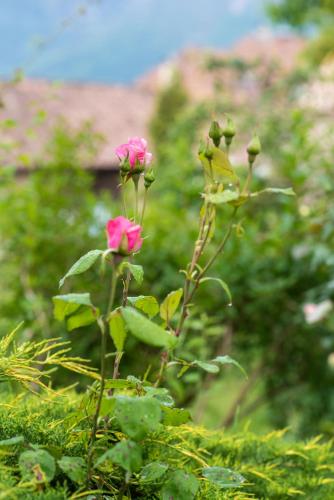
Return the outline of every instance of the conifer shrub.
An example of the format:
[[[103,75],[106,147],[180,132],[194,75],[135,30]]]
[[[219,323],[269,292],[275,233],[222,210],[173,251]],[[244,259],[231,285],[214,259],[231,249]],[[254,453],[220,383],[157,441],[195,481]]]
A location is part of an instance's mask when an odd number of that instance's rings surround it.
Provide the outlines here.
[[[288,431],[276,431],[264,436],[255,435],[246,430],[241,433],[211,431],[188,424],[162,427],[147,440],[144,449],[146,462],[161,462],[167,466],[197,475],[199,470],[206,466],[227,468],[239,472],[245,479],[242,487],[221,489],[203,478],[200,482],[200,487],[196,499],[272,499],[311,498],[317,500],[330,500],[334,495],[334,456],[332,444],[322,442],[320,436],[303,442],[291,442]],[[58,463],[63,456],[79,457],[84,460],[86,456],[84,433],[85,426],[75,425],[77,411],[83,398],[74,392],[51,396],[46,399],[30,394],[16,398],[2,391],[0,410],[0,498],[54,500],[72,498],[89,498],[78,494],[78,486],[61,468]],[[24,484],[18,465],[19,457],[25,450],[40,449],[51,455],[56,464],[54,477],[47,486],[42,484],[39,490],[32,484]],[[152,486],[148,481],[143,480],[141,474],[136,474],[129,486],[131,494],[125,493],[128,498],[159,498],[156,485]],[[114,493],[104,498],[117,498],[121,475],[119,466],[113,465],[104,471],[106,482],[110,476],[115,483]],[[16,437],[19,442],[5,445],[5,441]]]

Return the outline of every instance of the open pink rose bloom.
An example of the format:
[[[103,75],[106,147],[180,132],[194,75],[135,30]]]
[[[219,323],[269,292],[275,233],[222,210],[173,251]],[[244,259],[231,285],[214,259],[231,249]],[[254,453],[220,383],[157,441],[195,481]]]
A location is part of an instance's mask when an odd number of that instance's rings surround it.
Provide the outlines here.
[[[108,247],[112,250],[118,253],[129,254],[138,251],[141,247],[143,241],[141,237],[141,233],[142,229],[140,225],[136,225],[129,220],[122,216],[119,216],[114,219],[109,220],[106,227],[108,238]]]
[[[152,158],[152,153],[147,151],[147,142],[144,138],[134,137],[133,138],[129,138],[128,143],[123,144],[119,146],[115,149],[115,153],[119,158],[121,160],[128,158],[129,163],[131,168],[133,168],[138,164],[143,166],[151,164]]]

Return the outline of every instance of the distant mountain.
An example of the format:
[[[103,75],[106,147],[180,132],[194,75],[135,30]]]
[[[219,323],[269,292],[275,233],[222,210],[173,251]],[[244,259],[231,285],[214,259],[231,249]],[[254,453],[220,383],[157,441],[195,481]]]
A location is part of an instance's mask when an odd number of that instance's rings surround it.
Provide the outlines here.
[[[262,8],[263,0],[70,0],[2,0],[0,12],[0,42],[1,46],[0,69],[0,76],[10,76],[15,68],[22,67],[27,76],[66,80],[129,83],[165,59],[171,56],[183,48],[191,46],[218,47],[229,47],[239,39],[265,25],[267,21]]]

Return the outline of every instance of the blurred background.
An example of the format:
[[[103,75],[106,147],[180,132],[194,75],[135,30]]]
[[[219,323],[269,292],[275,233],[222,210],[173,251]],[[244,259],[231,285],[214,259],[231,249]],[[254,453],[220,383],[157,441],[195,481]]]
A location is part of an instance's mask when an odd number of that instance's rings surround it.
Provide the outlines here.
[[[203,175],[196,154],[200,138],[204,136],[213,117],[223,122],[225,112],[234,118],[237,130],[230,157],[241,176],[246,172],[245,146],[256,129],[264,149],[255,167],[254,189],[266,186],[293,187],[297,198],[260,197],[244,210],[243,235],[230,241],[224,256],[215,266],[215,274],[228,282],[233,295],[233,307],[228,307],[222,293],[212,284],[200,290],[179,357],[205,360],[221,354],[230,354],[242,364],[250,377],[246,380],[234,369],[225,369],[219,377],[191,370],[180,380],[170,370],[167,381],[179,404],[191,408],[195,421],[213,428],[249,428],[258,433],[289,426],[297,437],[319,434],[334,436],[334,339],[333,335],[334,253],[333,161],[334,157],[334,2],[330,0],[168,0],[25,0],[3,0],[0,9],[1,44],[0,79],[0,336],[23,320],[22,340],[62,336],[72,339],[74,352],[98,362],[98,332],[89,327],[67,334],[64,327],[53,319],[51,297],[58,293],[58,282],[72,263],[91,248],[105,248],[105,220],[119,213],[117,158],[113,148],[133,136],[147,137],[153,154],[157,180],[151,190],[145,225],[146,242],[138,259],[145,268],[144,294],[154,294],[160,299],[183,283],[178,270],[186,266],[196,234]],[[129,338],[121,375],[142,373],[142,358],[155,370],[159,360],[156,353]],[[96,269],[72,281],[71,290],[81,291],[89,286],[96,302],[106,300],[106,291],[101,288]],[[61,372],[55,374],[56,385],[74,382]],[[140,292],[132,285],[132,296]],[[144,355],[138,361],[138,347]]]

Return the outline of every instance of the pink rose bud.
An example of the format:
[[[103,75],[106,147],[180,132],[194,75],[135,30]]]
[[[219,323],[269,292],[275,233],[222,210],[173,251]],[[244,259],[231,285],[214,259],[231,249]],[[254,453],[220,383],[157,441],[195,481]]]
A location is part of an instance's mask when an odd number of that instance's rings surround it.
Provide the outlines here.
[[[119,159],[122,161],[128,160],[129,164],[132,169],[139,166],[143,167],[150,164],[152,160],[152,153],[147,151],[147,142],[144,138],[134,137],[133,138],[129,138],[128,143],[123,144],[119,146],[114,150]]]
[[[143,241],[141,237],[141,233],[142,229],[140,225],[136,225],[129,220],[122,216],[119,216],[114,219],[109,220],[106,225],[108,240],[108,246],[113,252],[127,255],[137,251],[141,248]]]

